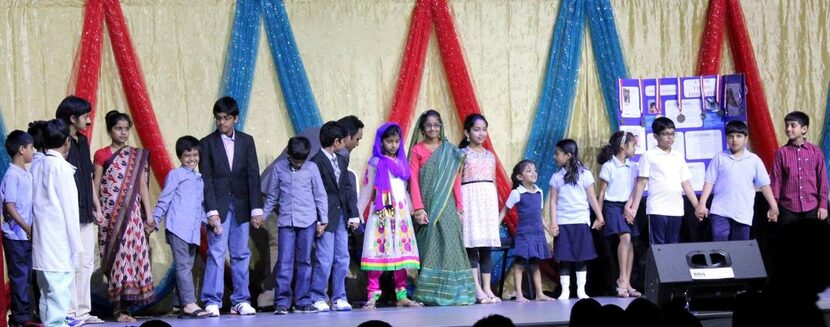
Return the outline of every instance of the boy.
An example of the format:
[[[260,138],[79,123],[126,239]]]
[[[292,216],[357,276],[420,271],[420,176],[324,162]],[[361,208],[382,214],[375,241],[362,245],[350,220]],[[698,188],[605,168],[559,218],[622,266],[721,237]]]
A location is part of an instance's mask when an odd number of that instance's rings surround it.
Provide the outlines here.
[[[787,224],[796,220],[808,218],[826,220],[828,213],[828,189],[827,174],[824,156],[820,148],[806,140],[809,123],[809,118],[804,112],[795,111],[785,115],[785,129],[788,139],[787,143],[776,151],[771,177],[771,186],[772,192],[779,205],[780,217],[776,220],[782,224]]]
[[[671,119],[664,117],[657,117],[652,124],[652,129],[658,144],[640,157],[639,164],[639,175],[631,205],[626,209],[628,217],[637,209],[647,183],[649,192],[646,212],[649,219],[650,244],[671,244],[679,242],[680,232],[684,210],[682,193],[686,194],[693,207],[697,207],[698,203],[697,199],[690,183],[691,175],[683,155],[672,150],[672,146],[675,139],[675,125]]]
[[[316,164],[323,181],[328,201],[328,219],[329,223],[324,234],[316,240],[316,257],[311,292],[311,296],[318,311],[328,311],[332,309],[327,303],[327,292],[330,275],[332,279],[332,295],[331,300],[334,311],[350,311],[352,307],[347,300],[345,288],[345,279],[349,269],[350,258],[348,250],[348,228],[353,230],[359,224],[359,219],[351,219],[347,222],[346,218],[358,217],[354,186],[347,170],[348,160],[339,153],[345,148],[344,140],[347,135],[346,129],[337,122],[331,121],[324,124],[320,130],[321,150],[311,160]]]
[[[196,250],[200,244],[201,230],[201,225],[207,221],[202,204],[204,196],[204,185],[201,174],[196,171],[199,163],[199,141],[195,137],[187,135],[178,139],[176,143],[176,153],[182,165],[169,173],[166,178],[165,185],[153,212],[156,227],[165,216],[167,219],[165,237],[171,248],[174,260],[179,303],[185,305],[182,309],[183,317],[194,318],[203,318],[210,314],[199,307],[196,302],[192,271]],[[222,227],[218,225],[212,226],[215,230]]]
[[[78,192],[79,222],[80,220],[81,242],[85,249],[81,267],[75,274],[73,288],[73,297],[71,298],[69,316],[85,324],[96,324],[105,323],[100,318],[90,315],[91,305],[91,278],[94,268],[94,254],[98,235],[94,223],[102,224],[103,220],[97,193],[99,188],[93,186],[93,165],[91,160],[89,140],[80,132],[86,130],[92,124],[89,116],[91,109],[90,103],[84,99],[74,96],[68,96],[59,105],[56,111],[56,118],[63,121],[69,128],[70,142],[71,143],[67,157],[67,162],[76,168],[74,178]]]
[[[76,270],[80,268],[84,252],[89,250],[82,246],[79,222],[78,191],[74,180],[75,168],[64,159],[70,148],[69,127],[61,120],[55,119],[47,122],[43,135],[44,146],[48,149],[45,156],[41,159],[32,162],[33,185],[32,261],[41,295],[40,302],[40,314],[45,326],[64,326],[69,309],[72,296],[71,286],[74,280]]]
[[[713,241],[749,240],[750,228],[752,224],[756,188],[760,188],[770,207],[768,218],[777,217],[778,213],[777,203],[772,193],[769,176],[763,163],[758,156],[745,149],[748,137],[748,126],[742,121],[734,120],[727,123],[725,128],[729,149],[714,156],[707,167],[704,187],[696,211],[696,217],[700,220],[709,215],[712,231]],[[707,210],[706,203],[710,194],[714,194],[711,210]]]
[[[3,246],[8,267],[8,275],[11,288],[11,307],[10,326],[35,326],[40,324],[35,323],[30,312],[29,288],[31,279],[32,259],[31,227],[32,221],[32,175],[26,169],[26,165],[32,162],[34,154],[33,139],[31,135],[18,129],[8,135],[5,143],[6,151],[13,160],[0,183],[0,197],[3,207],[3,220],[2,224],[3,238]]]
[[[199,165],[204,183],[204,207],[207,212],[208,222],[211,226],[221,225],[220,229],[214,227],[214,232],[208,234],[209,251],[201,297],[206,306],[205,310],[213,317],[218,317],[224,291],[224,270],[226,253],[230,252],[233,293],[230,298],[232,306],[231,314],[252,315],[257,312],[250,304],[249,279],[249,270],[250,252],[248,245],[250,223],[257,227],[263,222],[262,200],[260,189],[260,175],[255,143],[251,136],[234,129],[239,113],[236,101],[230,97],[222,97],[214,103],[213,112],[217,130],[200,140],[200,158]]]
[[[312,313],[317,312],[308,293],[311,280],[311,249],[315,236],[320,237],[324,232],[329,221],[327,197],[317,165],[313,162],[306,162],[310,149],[310,141],[301,135],[290,138],[287,146],[288,158],[278,161],[273,167],[274,171],[267,191],[264,213],[270,213],[279,204],[278,222],[278,250],[275,305],[275,314],[282,315],[287,314],[292,300],[291,284],[295,266],[297,271],[294,281],[295,312]],[[254,228],[260,228],[257,223]]]

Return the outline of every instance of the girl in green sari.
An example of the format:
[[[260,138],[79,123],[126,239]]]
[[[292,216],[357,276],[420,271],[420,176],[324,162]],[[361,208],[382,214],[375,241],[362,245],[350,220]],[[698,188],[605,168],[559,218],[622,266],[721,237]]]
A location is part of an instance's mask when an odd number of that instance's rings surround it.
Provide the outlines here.
[[[411,176],[409,186],[416,220],[421,226],[416,233],[417,242],[421,259],[421,267],[414,296],[416,300],[428,305],[468,305],[476,302],[475,288],[469,261],[464,247],[460,214],[463,210],[461,200],[459,171],[464,158],[463,152],[446,141],[440,114],[434,110],[428,110],[421,115],[417,123],[418,131],[413,136],[410,145],[410,158]]]

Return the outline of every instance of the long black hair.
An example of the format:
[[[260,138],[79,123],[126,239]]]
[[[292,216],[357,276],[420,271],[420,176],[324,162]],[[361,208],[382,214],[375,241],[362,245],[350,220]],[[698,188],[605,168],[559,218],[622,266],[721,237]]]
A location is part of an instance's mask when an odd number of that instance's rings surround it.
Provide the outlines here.
[[[426,136],[425,125],[426,124],[426,120],[430,117],[434,117],[438,120],[439,124],[443,125],[443,122],[439,112],[433,109],[429,109],[421,114],[418,120],[418,123],[417,127],[420,133],[424,136]]]
[[[464,131],[470,133],[472,128],[475,124],[477,120],[482,120],[485,124],[485,126],[490,126],[486,119],[483,115],[477,113],[473,113],[466,117],[463,125]],[[465,148],[469,146],[470,142],[468,137],[464,137],[459,144],[459,148]]]
[[[634,134],[630,132],[623,131],[619,131],[612,134],[607,144],[603,146],[597,156],[597,162],[601,165],[610,160],[615,155],[624,149],[625,144],[634,139]]]
[[[564,178],[565,183],[568,184],[576,185],[583,166],[578,157],[578,147],[576,142],[571,139],[564,139],[556,143],[556,147],[562,152],[566,154],[571,154],[571,157],[568,162],[567,167],[562,167],[566,170]]]
[[[511,180],[513,185],[513,189],[517,188],[521,185],[521,181],[519,180],[517,176],[522,174],[525,168],[529,165],[534,165],[535,167],[535,162],[528,159],[526,159],[521,161],[515,165],[511,174]]]

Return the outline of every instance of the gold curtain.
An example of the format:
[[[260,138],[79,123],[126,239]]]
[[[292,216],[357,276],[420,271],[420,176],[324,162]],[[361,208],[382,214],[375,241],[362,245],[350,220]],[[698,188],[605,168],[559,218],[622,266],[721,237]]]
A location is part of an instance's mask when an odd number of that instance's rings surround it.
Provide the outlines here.
[[[367,125],[364,142],[353,155],[355,170],[362,170],[371,150],[375,128],[385,119],[392,96],[415,0],[284,0],[317,103],[326,121],[350,114],[358,115]],[[201,137],[212,129],[210,111],[217,94],[234,11],[234,0],[122,0],[122,4],[142,66],[152,102],[171,157],[175,157],[173,142],[185,133]],[[451,0],[455,21],[483,113],[489,118],[491,136],[507,170],[521,159],[538,100],[559,0]],[[11,0],[0,4],[0,105],[7,130],[25,129],[28,121],[53,117],[56,106],[65,94],[82,27],[83,0]],[[808,138],[817,143],[822,129],[830,71],[830,2],[822,0],[743,1],[744,13],[779,141],[784,141],[780,122],[789,110],[804,110],[814,120]],[[708,2],[704,0],[613,0],[618,30],[631,77],[693,76]],[[261,168],[274,159],[292,133],[263,29],[246,130],[257,139]],[[588,35],[586,33],[569,135],[583,148],[583,160],[593,168],[596,150],[607,141],[609,130]],[[450,137],[457,140],[462,136],[433,35],[419,100],[419,111],[436,107],[445,117]],[[109,42],[105,36],[98,108],[92,150],[108,145],[102,118],[109,109],[127,109]],[[724,47],[723,73],[733,72],[728,47]],[[164,244],[158,233],[153,238],[153,247]]]

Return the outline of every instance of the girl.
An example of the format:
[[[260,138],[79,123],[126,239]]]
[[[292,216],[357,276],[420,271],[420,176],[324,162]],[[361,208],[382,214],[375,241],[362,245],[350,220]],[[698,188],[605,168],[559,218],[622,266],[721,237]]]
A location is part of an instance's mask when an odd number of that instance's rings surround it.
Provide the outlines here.
[[[587,268],[585,261],[597,258],[590,229],[600,229],[604,223],[604,218],[597,202],[593,184],[594,179],[590,171],[586,169],[578,159],[578,148],[576,142],[570,139],[563,139],[556,144],[555,161],[561,169],[554,174],[550,182],[550,213],[551,217],[550,232],[554,237],[554,255],[560,262],[560,282],[563,290],[558,300],[567,300],[570,296],[570,278],[571,266],[576,269],[577,287],[577,294],[580,299],[589,297],[585,291]],[[596,219],[591,227],[590,222],[589,204],[596,215]]]
[[[603,217],[608,219],[605,230],[605,237],[619,236],[617,251],[619,273],[616,290],[618,297],[641,296],[640,292],[630,286],[630,280],[633,264],[633,256],[632,237],[637,237],[639,232],[634,220],[634,215],[625,215],[624,209],[630,205],[630,198],[634,184],[637,178],[638,170],[637,163],[632,163],[629,159],[635,155],[636,140],[633,133],[620,131],[614,133],[598,155],[597,160],[601,167],[599,185],[599,205],[602,209]]]
[[[481,114],[471,114],[466,117],[464,124],[465,139],[461,141],[460,146],[466,154],[466,158],[462,172],[462,207],[465,209],[462,216],[464,242],[472,269],[473,277],[475,281],[477,303],[500,303],[502,301],[492,293],[490,284],[491,260],[490,248],[495,247],[500,247],[498,198],[495,184],[496,164],[496,157],[482,146],[487,137],[487,120]]]
[[[98,187],[101,206],[105,218],[99,229],[99,246],[101,257],[101,270],[108,280],[108,293],[115,306],[115,315],[118,322],[136,322],[127,312],[128,305],[148,303],[153,300],[153,284],[147,234],[154,229],[153,208],[150,203],[148,178],[149,172],[149,152],[143,149],[132,147],[127,144],[132,122],[128,115],[115,111],[109,111],[106,116],[106,126],[112,141],[110,146],[98,150],[94,155],[94,187]]]
[[[428,110],[421,115],[417,124],[418,131],[412,136],[410,155],[411,176],[409,185],[416,221],[422,225],[416,232],[419,252],[422,256],[421,269],[418,276],[414,298],[428,305],[467,305],[475,302],[475,288],[470,266],[463,244],[460,215],[462,208],[459,171],[464,158],[464,153],[445,139],[441,115],[434,110]]]
[[[517,265],[513,275],[517,293],[516,301],[522,303],[529,302],[522,294],[522,277],[526,264],[530,265],[536,290],[536,301],[550,301],[554,299],[544,295],[539,267],[539,261],[551,257],[545,236],[545,228],[542,220],[543,198],[542,190],[535,185],[538,176],[535,164],[532,160],[523,160],[515,166],[511,175],[513,190],[505,203],[505,207],[500,213],[500,219],[504,218],[508,209],[517,206],[518,220],[514,241],[514,254],[517,258]]]
[[[361,263],[361,270],[368,270],[368,301],[365,306],[368,309],[374,309],[381,292],[379,279],[383,271],[393,271],[397,303],[398,307],[419,307],[423,305],[408,299],[406,287],[406,269],[418,269],[420,265],[418,249],[410,216],[411,203],[407,193],[405,184],[409,180],[410,172],[403,148],[402,132],[398,124],[392,123],[385,123],[378,129],[373,148],[372,156],[369,161],[358,203],[359,212],[363,212],[370,201],[372,205],[366,225]]]

